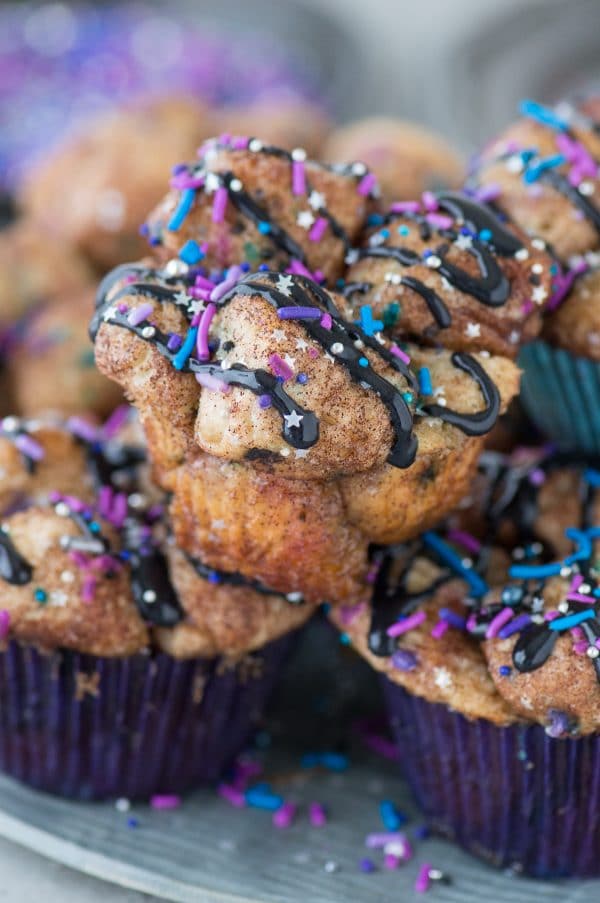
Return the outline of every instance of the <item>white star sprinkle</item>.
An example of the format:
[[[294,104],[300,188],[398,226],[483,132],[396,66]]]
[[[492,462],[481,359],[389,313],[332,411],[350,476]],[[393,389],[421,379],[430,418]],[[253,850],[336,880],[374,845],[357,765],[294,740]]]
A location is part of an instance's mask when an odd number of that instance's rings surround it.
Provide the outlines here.
[[[308,349],[308,343],[302,338],[300,338],[296,340],[296,349],[299,351],[304,351]]]
[[[434,668],[434,681],[436,685],[442,689],[447,689],[451,687],[453,682],[451,675],[447,668],[443,667]]]
[[[284,415],[285,424],[287,428],[298,427],[302,424],[303,416],[298,414],[297,410],[291,410],[293,411],[289,414]]]
[[[276,284],[276,290],[283,294],[287,297],[291,297],[291,291],[293,284],[293,279],[291,275],[284,275],[280,275]]]
[[[313,210],[319,210],[325,207],[325,196],[321,193],[315,190],[313,190],[309,196],[308,200],[309,204]]]
[[[296,449],[295,452],[295,457],[301,459],[301,458],[305,458],[308,454],[308,449]]]
[[[466,250],[471,248],[472,244],[472,236],[460,234],[456,239],[454,243],[460,250]]]
[[[186,306],[191,303],[193,299],[187,294],[183,291],[180,291],[174,295],[173,299],[177,305]]]
[[[309,210],[299,212],[297,219],[297,224],[302,228],[309,230],[316,220]]]
[[[118,312],[115,306],[109,306],[105,311],[103,315],[103,321],[107,322],[112,319],[117,315]]]
[[[480,324],[476,323],[470,322],[466,325],[465,333],[468,338],[475,338],[480,337],[481,331]]]
[[[206,308],[205,302],[198,300],[194,300],[188,305],[187,311],[190,316],[193,316],[204,311]]]
[[[204,188],[206,193],[212,193],[218,189],[221,185],[221,181],[218,175],[212,172],[208,172],[206,175]]]
[[[286,334],[283,330],[279,329],[277,329],[272,332],[272,338],[276,341],[284,341],[286,338]]]
[[[288,353],[283,359],[286,364],[291,368],[294,369],[295,365],[295,358],[292,358]]]
[[[534,288],[532,292],[532,299],[536,304],[540,304],[544,302],[548,296],[547,290],[543,286],[539,286]]]

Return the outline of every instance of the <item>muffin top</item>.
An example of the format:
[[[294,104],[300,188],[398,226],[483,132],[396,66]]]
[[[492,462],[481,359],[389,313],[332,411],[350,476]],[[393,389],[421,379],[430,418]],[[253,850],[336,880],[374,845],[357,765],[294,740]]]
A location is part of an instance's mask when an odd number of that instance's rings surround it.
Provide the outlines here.
[[[598,249],[600,245],[600,178],[599,174],[600,140],[597,98],[577,107],[563,102],[553,109],[529,100],[521,104],[521,117],[485,148],[475,166],[471,181],[473,186],[484,190],[498,208],[530,235],[537,236],[549,244],[562,262],[567,263],[570,257]]]
[[[521,343],[535,337],[541,328],[543,309],[549,299],[558,267],[540,239],[530,239],[518,228],[502,221],[491,207],[461,192],[424,193],[420,201],[393,203],[386,214],[370,216],[371,225],[364,234],[360,246],[349,254],[350,264],[343,289],[355,316],[359,316],[365,304],[382,324],[382,328],[394,337],[411,337],[428,344],[435,344],[461,351],[483,350],[514,357]]]
[[[600,473],[584,462],[554,455],[543,449],[520,450],[510,457],[487,452],[481,458],[480,477],[458,515],[442,530],[426,532],[415,544],[373,550],[372,596],[353,608],[332,610],[331,617],[363,655],[394,682],[431,701],[446,704],[469,717],[482,717],[501,725],[522,719],[542,723],[553,736],[596,732],[600,726],[600,686],[598,682],[596,640],[600,635],[595,606],[600,595],[595,567],[596,545],[600,532],[594,525],[600,515]]]
[[[10,448],[20,457],[20,465],[27,474],[19,498],[4,515],[0,532],[0,578],[4,586],[0,619],[3,639],[12,638],[47,649],[61,647],[101,656],[125,656],[151,648],[161,648],[178,657],[222,654],[233,657],[258,647],[305,621],[312,611],[301,598],[287,599],[236,574],[221,573],[188,559],[172,546],[162,503],[146,481],[143,448],[116,440],[113,423],[101,428],[75,418],[67,425],[41,426],[4,418],[0,449],[17,470]],[[79,487],[71,489],[77,471]],[[127,434],[122,420],[118,431]]]

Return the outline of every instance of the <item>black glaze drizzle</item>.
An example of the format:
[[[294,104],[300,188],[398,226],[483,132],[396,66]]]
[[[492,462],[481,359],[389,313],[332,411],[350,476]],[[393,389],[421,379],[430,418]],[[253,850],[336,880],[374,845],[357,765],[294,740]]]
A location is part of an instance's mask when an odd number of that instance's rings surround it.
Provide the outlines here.
[[[0,528],[0,577],[6,582],[13,585],[25,585],[31,581],[33,570],[29,562],[21,555],[12,542],[6,530]]]
[[[246,577],[241,572],[220,570],[209,566],[196,557],[186,554],[186,558],[200,577],[212,583],[246,588],[259,594],[269,596],[277,596],[294,605],[302,604],[304,600],[300,593],[290,593],[286,594],[270,588],[258,580]]]

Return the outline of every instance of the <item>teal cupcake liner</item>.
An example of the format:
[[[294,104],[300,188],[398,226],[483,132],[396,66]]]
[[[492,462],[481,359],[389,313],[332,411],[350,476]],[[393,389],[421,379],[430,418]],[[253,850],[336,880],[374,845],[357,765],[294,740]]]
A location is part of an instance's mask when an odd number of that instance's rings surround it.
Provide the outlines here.
[[[600,363],[573,354],[563,349],[554,348],[543,341],[536,341],[521,348],[518,364],[523,368],[520,398],[527,414],[538,428],[562,450],[600,456]]]

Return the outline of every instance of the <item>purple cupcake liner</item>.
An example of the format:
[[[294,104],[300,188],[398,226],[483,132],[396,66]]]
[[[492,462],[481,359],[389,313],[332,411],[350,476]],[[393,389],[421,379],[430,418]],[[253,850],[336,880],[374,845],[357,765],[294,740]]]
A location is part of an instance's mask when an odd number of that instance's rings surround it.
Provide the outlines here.
[[[593,735],[575,739],[554,739],[536,724],[499,727],[483,719],[469,720],[443,705],[426,702],[385,679],[384,688],[392,727],[400,752],[402,767],[418,803],[433,830],[494,865],[538,877],[596,876],[600,874],[600,738]]]
[[[293,641],[291,634],[268,645],[233,667],[220,658],[177,661],[164,653],[140,654],[123,659],[102,658],[66,650],[44,654],[31,647],[12,642],[0,656],[0,770],[32,787],[55,794],[83,799],[118,797],[144,800],[157,793],[177,794],[204,783],[216,781],[232,763],[258,723]]]

